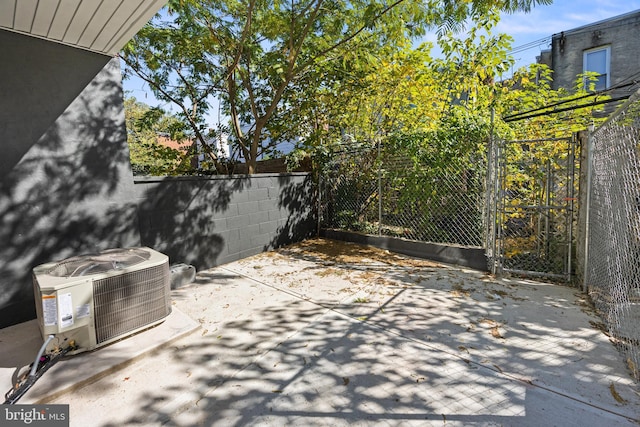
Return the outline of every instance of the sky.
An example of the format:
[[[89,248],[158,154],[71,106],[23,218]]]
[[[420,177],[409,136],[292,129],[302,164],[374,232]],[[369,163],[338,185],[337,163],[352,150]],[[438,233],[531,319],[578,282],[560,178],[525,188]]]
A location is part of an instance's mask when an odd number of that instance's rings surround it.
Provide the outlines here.
[[[506,33],[513,37],[512,48],[512,55],[515,61],[513,70],[535,62],[541,51],[550,48],[550,37],[554,34],[636,10],[640,9],[640,0],[555,0],[552,5],[540,5],[535,7],[528,13],[503,14],[499,23],[493,33]],[[131,79],[124,82],[124,89],[129,92],[127,96],[134,96],[139,100],[153,106],[159,105],[169,111],[175,111],[171,106],[160,103],[154,98],[146,84],[139,79]],[[218,120],[216,107],[208,117],[209,126],[213,127]],[[432,41],[436,46],[436,37],[434,33],[426,37],[426,41]],[[434,49],[433,55],[437,54]]]

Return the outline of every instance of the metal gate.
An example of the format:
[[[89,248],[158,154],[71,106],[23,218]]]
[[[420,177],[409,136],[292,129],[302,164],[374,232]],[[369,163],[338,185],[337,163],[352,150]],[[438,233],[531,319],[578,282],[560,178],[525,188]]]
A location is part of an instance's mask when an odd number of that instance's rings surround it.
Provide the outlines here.
[[[487,225],[487,251],[492,271],[497,274],[508,272],[531,276],[541,276],[569,280],[572,273],[572,261],[575,251],[574,244],[576,177],[575,151],[576,141],[575,137],[512,141],[496,141],[490,149],[490,166],[488,176],[489,187]]]

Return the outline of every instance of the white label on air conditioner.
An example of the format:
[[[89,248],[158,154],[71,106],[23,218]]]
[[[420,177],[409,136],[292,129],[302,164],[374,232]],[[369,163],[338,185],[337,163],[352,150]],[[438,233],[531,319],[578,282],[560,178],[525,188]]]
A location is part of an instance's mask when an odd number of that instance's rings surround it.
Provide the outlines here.
[[[58,301],[59,312],[60,326],[62,328],[70,327],[74,324],[73,309],[72,299],[70,293],[66,294],[59,294]]]
[[[57,324],[57,310],[56,295],[43,295],[42,298],[43,316],[44,326],[52,326]]]
[[[90,314],[90,304],[87,303],[76,307],[76,316],[79,320],[81,318],[88,317]]]

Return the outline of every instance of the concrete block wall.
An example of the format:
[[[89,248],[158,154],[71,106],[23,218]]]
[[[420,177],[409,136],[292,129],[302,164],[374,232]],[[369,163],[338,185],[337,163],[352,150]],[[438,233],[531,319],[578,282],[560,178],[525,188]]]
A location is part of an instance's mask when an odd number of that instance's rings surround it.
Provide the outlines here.
[[[312,236],[316,231],[316,219],[314,194],[310,174],[306,173],[264,174],[248,176],[220,177],[188,177],[136,178],[135,185],[138,209],[141,243],[167,254],[173,263],[182,262],[195,265],[197,269],[208,268],[247,257]]]

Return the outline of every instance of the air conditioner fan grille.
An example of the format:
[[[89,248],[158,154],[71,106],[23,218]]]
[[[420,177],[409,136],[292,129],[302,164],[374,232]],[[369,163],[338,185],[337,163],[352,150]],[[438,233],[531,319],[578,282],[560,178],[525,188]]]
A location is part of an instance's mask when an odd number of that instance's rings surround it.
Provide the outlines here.
[[[99,344],[163,319],[170,314],[170,280],[169,265],[165,264],[94,281],[94,305],[96,340]]]

